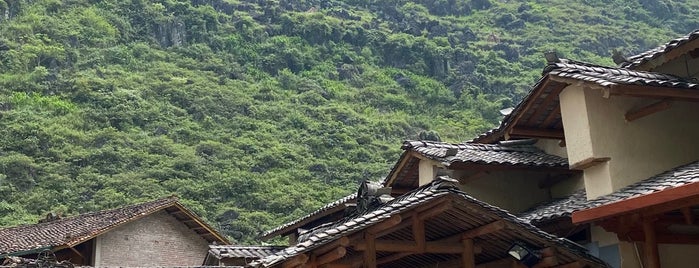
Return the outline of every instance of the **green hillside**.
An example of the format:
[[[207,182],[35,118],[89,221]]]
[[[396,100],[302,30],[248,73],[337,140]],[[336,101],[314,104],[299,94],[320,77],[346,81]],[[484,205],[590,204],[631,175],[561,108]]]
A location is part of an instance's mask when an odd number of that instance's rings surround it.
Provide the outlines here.
[[[587,0],[576,3],[562,0],[520,1],[494,0],[342,0],[0,0],[0,227],[33,222],[50,211],[69,215],[177,194],[184,202],[240,243],[252,243],[258,233],[311,211],[315,207],[353,191],[361,179],[381,180],[399,156],[401,140],[429,137],[455,142],[467,140],[498,123],[500,109],[515,105],[539,76],[544,63],[542,53],[551,49],[566,57],[611,65],[611,51],[617,49],[628,55],[650,48],[699,27],[699,2],[671,0]]]

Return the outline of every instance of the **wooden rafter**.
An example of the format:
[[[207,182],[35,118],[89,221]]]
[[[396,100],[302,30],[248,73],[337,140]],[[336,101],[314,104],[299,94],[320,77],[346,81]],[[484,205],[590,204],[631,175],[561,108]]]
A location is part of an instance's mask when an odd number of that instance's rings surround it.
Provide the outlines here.
[[[560,109],[560,104],[558,105],[556,105],[555,109],[546,117],[540,126],[543,128],[549,128],[554,119],[560,117],[561,110]]]
[[[284,262],[282,265],[283,268],[293,268],[297,266],[301,265],[307,262],[309,258],[308,259],[308,255],[304,254],[300,254]]]
[[[315,264],[313,265],[321,265],[332,262],[341,258],[345,256],[347,251],[345,247],[338,247],[324,254],[319,256],[315,259]]]
[[[499,220],[494,222],[475,228],[465,232],[460,236],[464,239],[470,239],[489,234],[505,229],[506,225],[505,221],[501,220]]]
[[[462,253],[462,245],[460,242],[440,241],[426,241],[423,249],[419,248],[415,241],[391,240],[384,240],[378,239],[373,241],[374,250],[382,252],[407,252],[422,253],[445,254],[458,254]],[[354,246],[354,249],[358,251],[367,251],[371,250],[369,241],[365,241]],[[478,246],[474,246],[474,252],[478,253],[483,249]]]
[[[669,109],[671,106],[671,102],[666,100],[660,101],[640,108],[629,111],[625,114],[625,118],[627,122],[631,122],[649,115],[662,111]]]
[[[534,128],[518,127],[510,129],[509,135],[512,137],[528,137],[537,138],[558,139],[564,139],[564,133],[562,129],[544,129]]]
[[[563,88],[563,86],[558,87],[552,88],[548,94],[542,101],[534,110],[531,115],[526,121],[521,123],[521,125],[526,126],[530,126],[534,123],[536,123],[536,118],[537,118],[545,111],[546,111],[549,105],[560,93],[560,92]]]

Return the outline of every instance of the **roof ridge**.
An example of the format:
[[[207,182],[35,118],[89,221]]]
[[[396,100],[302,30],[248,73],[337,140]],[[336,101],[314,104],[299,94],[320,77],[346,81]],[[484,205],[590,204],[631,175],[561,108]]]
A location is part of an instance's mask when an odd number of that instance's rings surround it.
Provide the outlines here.
[[[634,55],[626,57],[626,61],[620,64],[620,67],[631,69],[636,68],[644,64],[657,58],[662,54],[668,52],[673,49],[685,43],[693,40],[699,38],[699,29],[696,29],[683,36],[673,39],[659,46],[655,47]]]
[[[50,225],[67,221],[72,220],[78,217],[92,216],[111,212],[124,209],[133,208],[146,205],[160,203],[158,202],[168,201],[168,202],[157,206],[154,208],[163,208],[170,204],[174,205],[175,203],[179,203],[179,198],[174,195],[165,197],[154,200],[138,203],[123,206],[114,208],[103,209],[101,210],[82,213],[77,214],[50,221],[44,222],[32,223],[26,224],[22,224],[15,226],[4,228],[0,228],[0,230],[8,230],[20,228],[24,228],[30,226],[39,226]]]

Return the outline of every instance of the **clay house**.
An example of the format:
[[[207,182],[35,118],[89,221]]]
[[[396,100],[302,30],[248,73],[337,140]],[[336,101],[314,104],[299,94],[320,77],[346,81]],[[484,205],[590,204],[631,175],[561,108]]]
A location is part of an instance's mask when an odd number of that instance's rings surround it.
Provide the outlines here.
[[[699,144],[695,141],[699,133],[699,80],[699,29],[662,46],[629,58],[618,59],[619,67],[609,67],[558,58],[554,53],[546,54],[548,63],[541,78],[528,95],[502,122],[499,127],[475,139],[477,143],[501,144],[536,139],[536,146],[548,153],[567,158],[569,169],[580,172],[565,197],[565,191],[558,192],[559,198],[530,210],[523,217],[535,217],[549,219],[551,211],[565,211],[570,224],[578,227],[589,226],[589,242],[585,245],[615,267],[695,267],[699,260],[699,241],[699,227],[696,223],[699,205]]]
[[[83,214],[65,218],[52,217],[40,223],[0,229],[0,261],[3,257],[14,256],[36,259],[39,254],[47,250],[52,251],[58,261],[66,260],[77,266],[116,266],[120,267],[169,266],[201,266],[211,243],[223,245],[230,244],[228,240],[181,203],[174,196],[157,200],[119,208]]]

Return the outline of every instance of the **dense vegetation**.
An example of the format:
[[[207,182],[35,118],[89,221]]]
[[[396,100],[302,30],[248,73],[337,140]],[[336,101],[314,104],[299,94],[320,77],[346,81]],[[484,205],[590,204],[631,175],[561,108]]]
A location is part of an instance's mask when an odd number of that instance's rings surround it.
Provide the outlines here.
[[[699,26],[699,4],[695,1],[661,0],[587,0],[580,3],[562,0],[518,1],[494,0],[271,0],[0,0],[0,226],[34,222],[50,210],[68,215],[157,198],[176,192],[184,202],[239,242],[250,243],[258,233],[312,210],[325,202],[353,191],[358,180],[382,178],[398,158],[400,141],[425,136],[456,142],[468,139],[498,123],[500,109],[514,105],[537,79],[544,64],[542,52],[554,49],[564,56],[610,65],[613,48],[629,54],[650,48]]]

